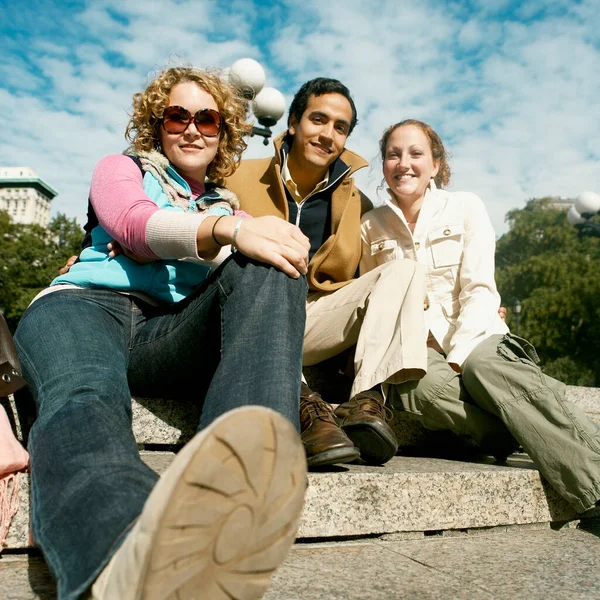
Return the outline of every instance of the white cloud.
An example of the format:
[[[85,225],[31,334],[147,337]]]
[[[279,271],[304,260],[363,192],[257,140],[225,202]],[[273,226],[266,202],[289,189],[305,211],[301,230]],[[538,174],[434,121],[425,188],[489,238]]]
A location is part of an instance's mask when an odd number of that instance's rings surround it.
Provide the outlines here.
[[[482,195],[498,233],[505,231],[504,214],[534,196],[549,195],[575,196],[583,189],[599,190],[600,140],[597,112],[600,84],[599,12],[594,1],[536,0],[515,9],[513,2],[476,0],[449,3],[435,0],[412,4],[384,1],[374,5],[366,0],[288,0],[284,2],[149,0],[140,4],[118,0],[96,0],[71,17],[55,8],[40,23],[60,20],[62,37],[47,37],[41,25],[24,47],[21,34],[6,42],[10,51],[0,67],[1,130],[0,163],[30,165],[60,191],[53,208],[84,220],[89,178],[95,162],[103,155],[124,149],[123,134],[132,94],[143,87],[150,73],[171,61],[224,66],[243,56],[255,57],[265,65],[270,84],[281,88],[288,102],[300,84],[319,75],[340,78],[353,92],[359,112],[359,124],[349,141],[349,147],[370,159],[376,157],[378,140],[385,126],[405,118],[421,118],[436,127],[452,153],[453,189],[468,189]],[[381,179],[379,162],[356,178],[376,201],[376,188]],[[250,140],[249,157],[270,155],[273,151],[257,138]],[[285,118],[275,128],[276,134],[285,127]]]
[[[349,144],[371,158],[376,150],[376,140],[385,125],[407,117],[416,117],[430,122],[446,139],[453,156],[454,188],[472,189],[485,199],[497,232],[505,231],[504,215],[508,209],[520,206],[531,196],[555,194],[573,196],[586,186],[598,185],[598,127],[590,127],[596,120],[595,105],[599,96],[598,63],[600,53],[597,47],[583,41],[586,37],[582,22],[571,18],[551,19],[537,23],[490,22],[489,9],[471,17],[465,26],[458,17],[448,19],[438,28],[431,4],[412,9],[412,20],[403,13],[394,18],[384,5],[382,20],[372,19],[367,23],[349,32],[348,47],[352,44],[353,52],[346,55],[341,78],[355,94],[359,108],[366,104],[376,106],[364,119]],[[373,197],[379,178],[377,172],[359,177]],[[304,56],[316,50],[311,40],[320,32],[314,32],[299,42],[306,46]],[[464,63],[463,49],[474,52],[477,59],[470,64]],[[372,24],[378,28],[379,51],[373,48]],[[372,57],[371,68],[365,68],[364,55]],[[418,15],[420,11],[433,13],[433,19]],[[408,30],[411,36],[393,35]]]

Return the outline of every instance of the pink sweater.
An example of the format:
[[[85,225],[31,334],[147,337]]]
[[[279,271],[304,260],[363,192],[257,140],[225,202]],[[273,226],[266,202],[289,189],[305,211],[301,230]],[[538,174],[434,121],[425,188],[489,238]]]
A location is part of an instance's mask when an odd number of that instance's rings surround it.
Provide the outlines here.
[[[109,155],[101,160],[95,168],[92,178],[90,192],[90,200],[99,221],[103,227],[115,240],[138,256],[152,258],[172,258],[155,253],[152,248],[152,241],[148,239],[149,223],[153,232],[166,235],[174,228],[173,214],[168,211],[163,211],[144,193],[142,181],[143,175],[139,168],[132,159],[124,155]],[[196,217],[193,228],[183,227],[178,229],[180,235],[194,238],[180,241],[186,246],[196,244],[195,232],[204,216],[178,213],[175,220],[186,219],[188,225],[190,216]],[[186,178],[194,198],[205,192],[204,183]]]

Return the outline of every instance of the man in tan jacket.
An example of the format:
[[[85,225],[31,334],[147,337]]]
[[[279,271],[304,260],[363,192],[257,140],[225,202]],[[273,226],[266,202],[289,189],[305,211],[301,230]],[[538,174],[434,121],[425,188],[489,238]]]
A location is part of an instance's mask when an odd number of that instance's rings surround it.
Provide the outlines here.
[[[337,355],[355,345],[355,377],[350,399],[335,411],[304,383],[301,394],[301,431],[309,466],[313,467],[353,461],[359,456],[368,463],[381,464],[390,459],[397,451],[397,442],[388,422],[388,413],[380,392],[381,383],[398,383],[423,376],[426,369],[425,331],[423,322],[424,276],[413,261],[394,261],[359,278],[357,274],[361,253],[360,216],[373,205],[355,185],[352,174],[369,163],[344,147],[357,122],[356,108],[347,87],[335,79],[318,78],[305,83],[295,96],[290,107],[287,132],[274,141],[274,158],[244,160],[236,172],[225,184],[240,197],[241,208],[253,216],[276,215],[297,225],[311,241],[308,272],[307,322],[304,345],[304,365],[309,366]]]

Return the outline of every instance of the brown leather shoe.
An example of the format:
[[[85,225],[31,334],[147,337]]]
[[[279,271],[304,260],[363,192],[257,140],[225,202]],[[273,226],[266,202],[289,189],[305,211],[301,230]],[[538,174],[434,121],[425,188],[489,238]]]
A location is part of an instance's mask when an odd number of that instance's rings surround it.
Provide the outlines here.
[[[302,383],[300,401],[300,415],[301,437],[304,447],[309,468],[350,462],[359,458],[360,453],[353,443],[338,425],[331,406],[322,399],[318,393],[311,390],[306,384]]]
[[[335,412],[342,429],[359,449],[362,458],[366,463],[375,465],[384,464],[394,456],[398,448],[398,444],[394,433],[389,424],[393,416],[389,408],[385,406],[383,398],[379,393],[372,391],[365,391],[356,395],[349,401],[339,405]]]

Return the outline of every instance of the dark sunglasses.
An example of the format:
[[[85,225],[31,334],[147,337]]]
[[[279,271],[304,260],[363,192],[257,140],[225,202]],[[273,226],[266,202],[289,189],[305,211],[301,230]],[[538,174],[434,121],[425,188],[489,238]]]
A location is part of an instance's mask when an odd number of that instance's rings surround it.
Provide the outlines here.
[[[193,116],[186,108],[179,106],[169,106],[165,110],[161,119],[164,130],[170,134],[179,134],[184,132],[193,121],[199,133],[208,137],[215,137],[219,135],[221,120],[221,116],[219,112],[215,110],[206,108],[198,111]]]

